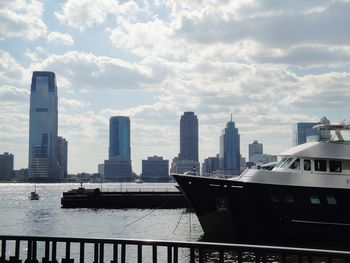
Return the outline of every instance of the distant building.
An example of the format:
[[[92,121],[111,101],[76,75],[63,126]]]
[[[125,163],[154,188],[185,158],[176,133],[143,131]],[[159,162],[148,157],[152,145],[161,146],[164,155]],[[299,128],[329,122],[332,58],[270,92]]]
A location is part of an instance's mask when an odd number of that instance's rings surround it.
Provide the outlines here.
[[[28,168],[30,181],[39,181],[46,182],[59,180],[58,170],[58,153],[57,149],[58,125],[58,104],[56,78],[54,72],[39,71],[33,72],[31,87],[30,102],[29,131],[29,161]]]
[[[207,176],[214,174],[218,169],[219,171],[219,154],[217,154],[216,157],[210,157],[206,158],[202,164],[202,175]]]
[[[98,174],[102,175],[103,177],[104,173],[104,164],[98,164]]]
[[[28,170],[27,168],[25,169],[15,170],[14,173],[14,178],[17,179],[25,181],[28,179]]]
[[[0,154],[0,180],[2,181],[6,181],[11,179],[14,175],[14,158],[13,154],[6,152],[4,154]]]
[[[219,155],[220,161],[219,165],[220,167],[220,173],[227,175],[240,175],[240,136],[234,122],[233,122],[231,116],[231,121],[228,122],[225,129],[222,131],[222,135],[220,137],[220,151]]]
[[[252,162],[258,165],[264,164],[272,162],[277,162],[277,155],[261,154],[256,154],[251,158],[250,162]]]
[[[130,121],[129,117],[119,116],[115,116],[110,118],[109,134],[109,160],[105,160],[104,165],[104,179],[108,181],[132,181],[131,151],[130,142]]]
[[[170,171],[171,173],[175,173],[182,174],[189,171],[194,172],[198,172],[199,175],[200,171],[200,166],[199,162],[191,160],[183,160],[177,157],[175,157],[172,162],[171,168]]]
[[[118,156],[125,160],[131,160],[130,133],[130,121],[129,117],[121,116],[115,116],[110,118],[109,129],[109,159],[111,159]]]
[[[247,168],[246,163],[246,158],[241,155],[240,158],[240,170],[243,171]]]
[[[67,178],[68,170],[67,172],[68,164],[68,143],[66,139],[62,137],[58,137],[57,145],[58,155],[59,173],[59,179],[61,180],[65,178]]]
[[[252,162],[252,159],[254,155],[264,154],[263,153],[263,144],[258,142],[257,140],[254,140],[253,143],[249,144],[248,149],[249,147],[249,162]]]
[[[185,113],[181,116],[180,123],[180,149],[179,158],[183,159],[184,160],[190,160],[198,162],[198,121],[197,116],[193,113],[195,112],[183,112]]]
[[[320,122],[301,122],[294,124],[293,129],[293,146],[295,146],[306,143],[310,140],[319,139],[321,134],[318,130],[312,128],[316,125],[323,124],[330,124],[330,122],[326,117],[322,117],[324,118],[321,118]],[[325,138],[330,138],[330,132],[328,131],[322,131],[322,137]]]
[[[148,157],[147,160],[142,160],[142,175],[141,177],[143,181],[154,181],[161,182],[159,181],[165,182],[169,181],[169,160],[163,160],[163,157],[154,156],[152,157]]]
[[[126,160],[122,157],[118,156],[104,161],[104,180],[107,181],[117,182],[120,181],[132,181],[132,179],[131,160]]]

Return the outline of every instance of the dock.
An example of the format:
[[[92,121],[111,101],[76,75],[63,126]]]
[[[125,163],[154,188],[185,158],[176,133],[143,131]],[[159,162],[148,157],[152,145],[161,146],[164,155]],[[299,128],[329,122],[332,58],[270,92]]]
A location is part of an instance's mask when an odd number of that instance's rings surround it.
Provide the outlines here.
[[[111,191],[109,190],[103,191],[99,188],[91,189],[86,189],[81,187],[79,188],[70,190],[63,193],[63,197],[61,199],[61,207],[65,208],[136,208],[145,209],[149,208],[154,209],[164,209],[185,208],[189,208],[189,204],[183,193],[176,188],[168,188],[164,189],[160,188],[150,188],[152,189],[142,188],[137,189],[129,188]]]

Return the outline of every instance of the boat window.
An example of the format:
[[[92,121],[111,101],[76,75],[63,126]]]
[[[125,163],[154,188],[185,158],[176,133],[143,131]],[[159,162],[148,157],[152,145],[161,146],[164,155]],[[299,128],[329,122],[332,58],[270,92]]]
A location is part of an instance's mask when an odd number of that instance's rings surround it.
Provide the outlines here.
[[[320,204],[321,203],[319,197],[315,195],[311,195],[310,198],[310,202],[313,204]]]
[[[270,197],[270,201],[273,202],[278,203],[279,201],[278,196],[275,194],[270,194],[269,197]]]
[[[282,159],[278,164],[276,167],[277,168],[281,167],[287,159],[288,158],[282,158]]]
[[[280,167],[280,168],[284,168],[288,167],[291,162],[293,159],[292,158],[288,158]]]
[[[342,172],[342,170],[341,161],[329,161],[330,171],[331,172]]]
[[[290,169],[294,169],[299,170],[300,168],[300,159],[298,158],[291,164]]]
[[[330,195],[326,197],[327,203],[331,205],[336,205],[337,203],[337,202],[334,196]]]
[[[327,164],[326,160],[315,160],[315,171],[327,171]]]
[[[286,194],[285,199],[287,203],[295,203],[294,197],[292,195],[288,194]]]
[[[304,170],[306,171],[310,171],[311,169],[311,160],[304,160]]]

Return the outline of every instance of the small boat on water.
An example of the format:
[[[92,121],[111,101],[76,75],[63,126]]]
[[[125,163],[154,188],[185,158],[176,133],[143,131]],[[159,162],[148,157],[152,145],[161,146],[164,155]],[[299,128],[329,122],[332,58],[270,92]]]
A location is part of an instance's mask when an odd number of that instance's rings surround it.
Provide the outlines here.
[[[344,140],[342,132],[350,129],[350,125],[341,124],[339,125],[318,125],[314,127],[327,136],[317,141],[309,142],[290,149],[281,154],[282,160],[271,169],[247,169],[239,176],[230,179],[205,177],[181,174],[172,174],[189,201],[197,216],[206,235],[227,236],[234,238],[243,238],[249,236],[271,238],[301,238],[350,240],[350,141]],[[335,134],[330,137],[330,130]]]
[[[32,200],[39,200],[40,199],[39,195],[36,191],[36,185],[34,191],[31,192],[29,196],[29,199]]]

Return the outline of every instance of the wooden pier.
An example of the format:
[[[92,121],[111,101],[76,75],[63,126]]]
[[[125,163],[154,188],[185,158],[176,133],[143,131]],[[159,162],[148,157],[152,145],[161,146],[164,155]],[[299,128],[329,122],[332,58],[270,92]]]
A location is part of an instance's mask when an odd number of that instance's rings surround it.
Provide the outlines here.
[[[145,208],[159,209],[188,208],[189,206],[188,202],[184,195],[176,188],[168,188],[164,189],[158,188],[153,188],[149,189],[145,188],[134,189],[128,188],[117,191],[107,191],[109,190],[102,191],[98,188],[92,189],[87,189],[80,187],[81,188],[71,190],[63,193],[63,197],[61,199],[62,208],[134,208],[147,209]]]

